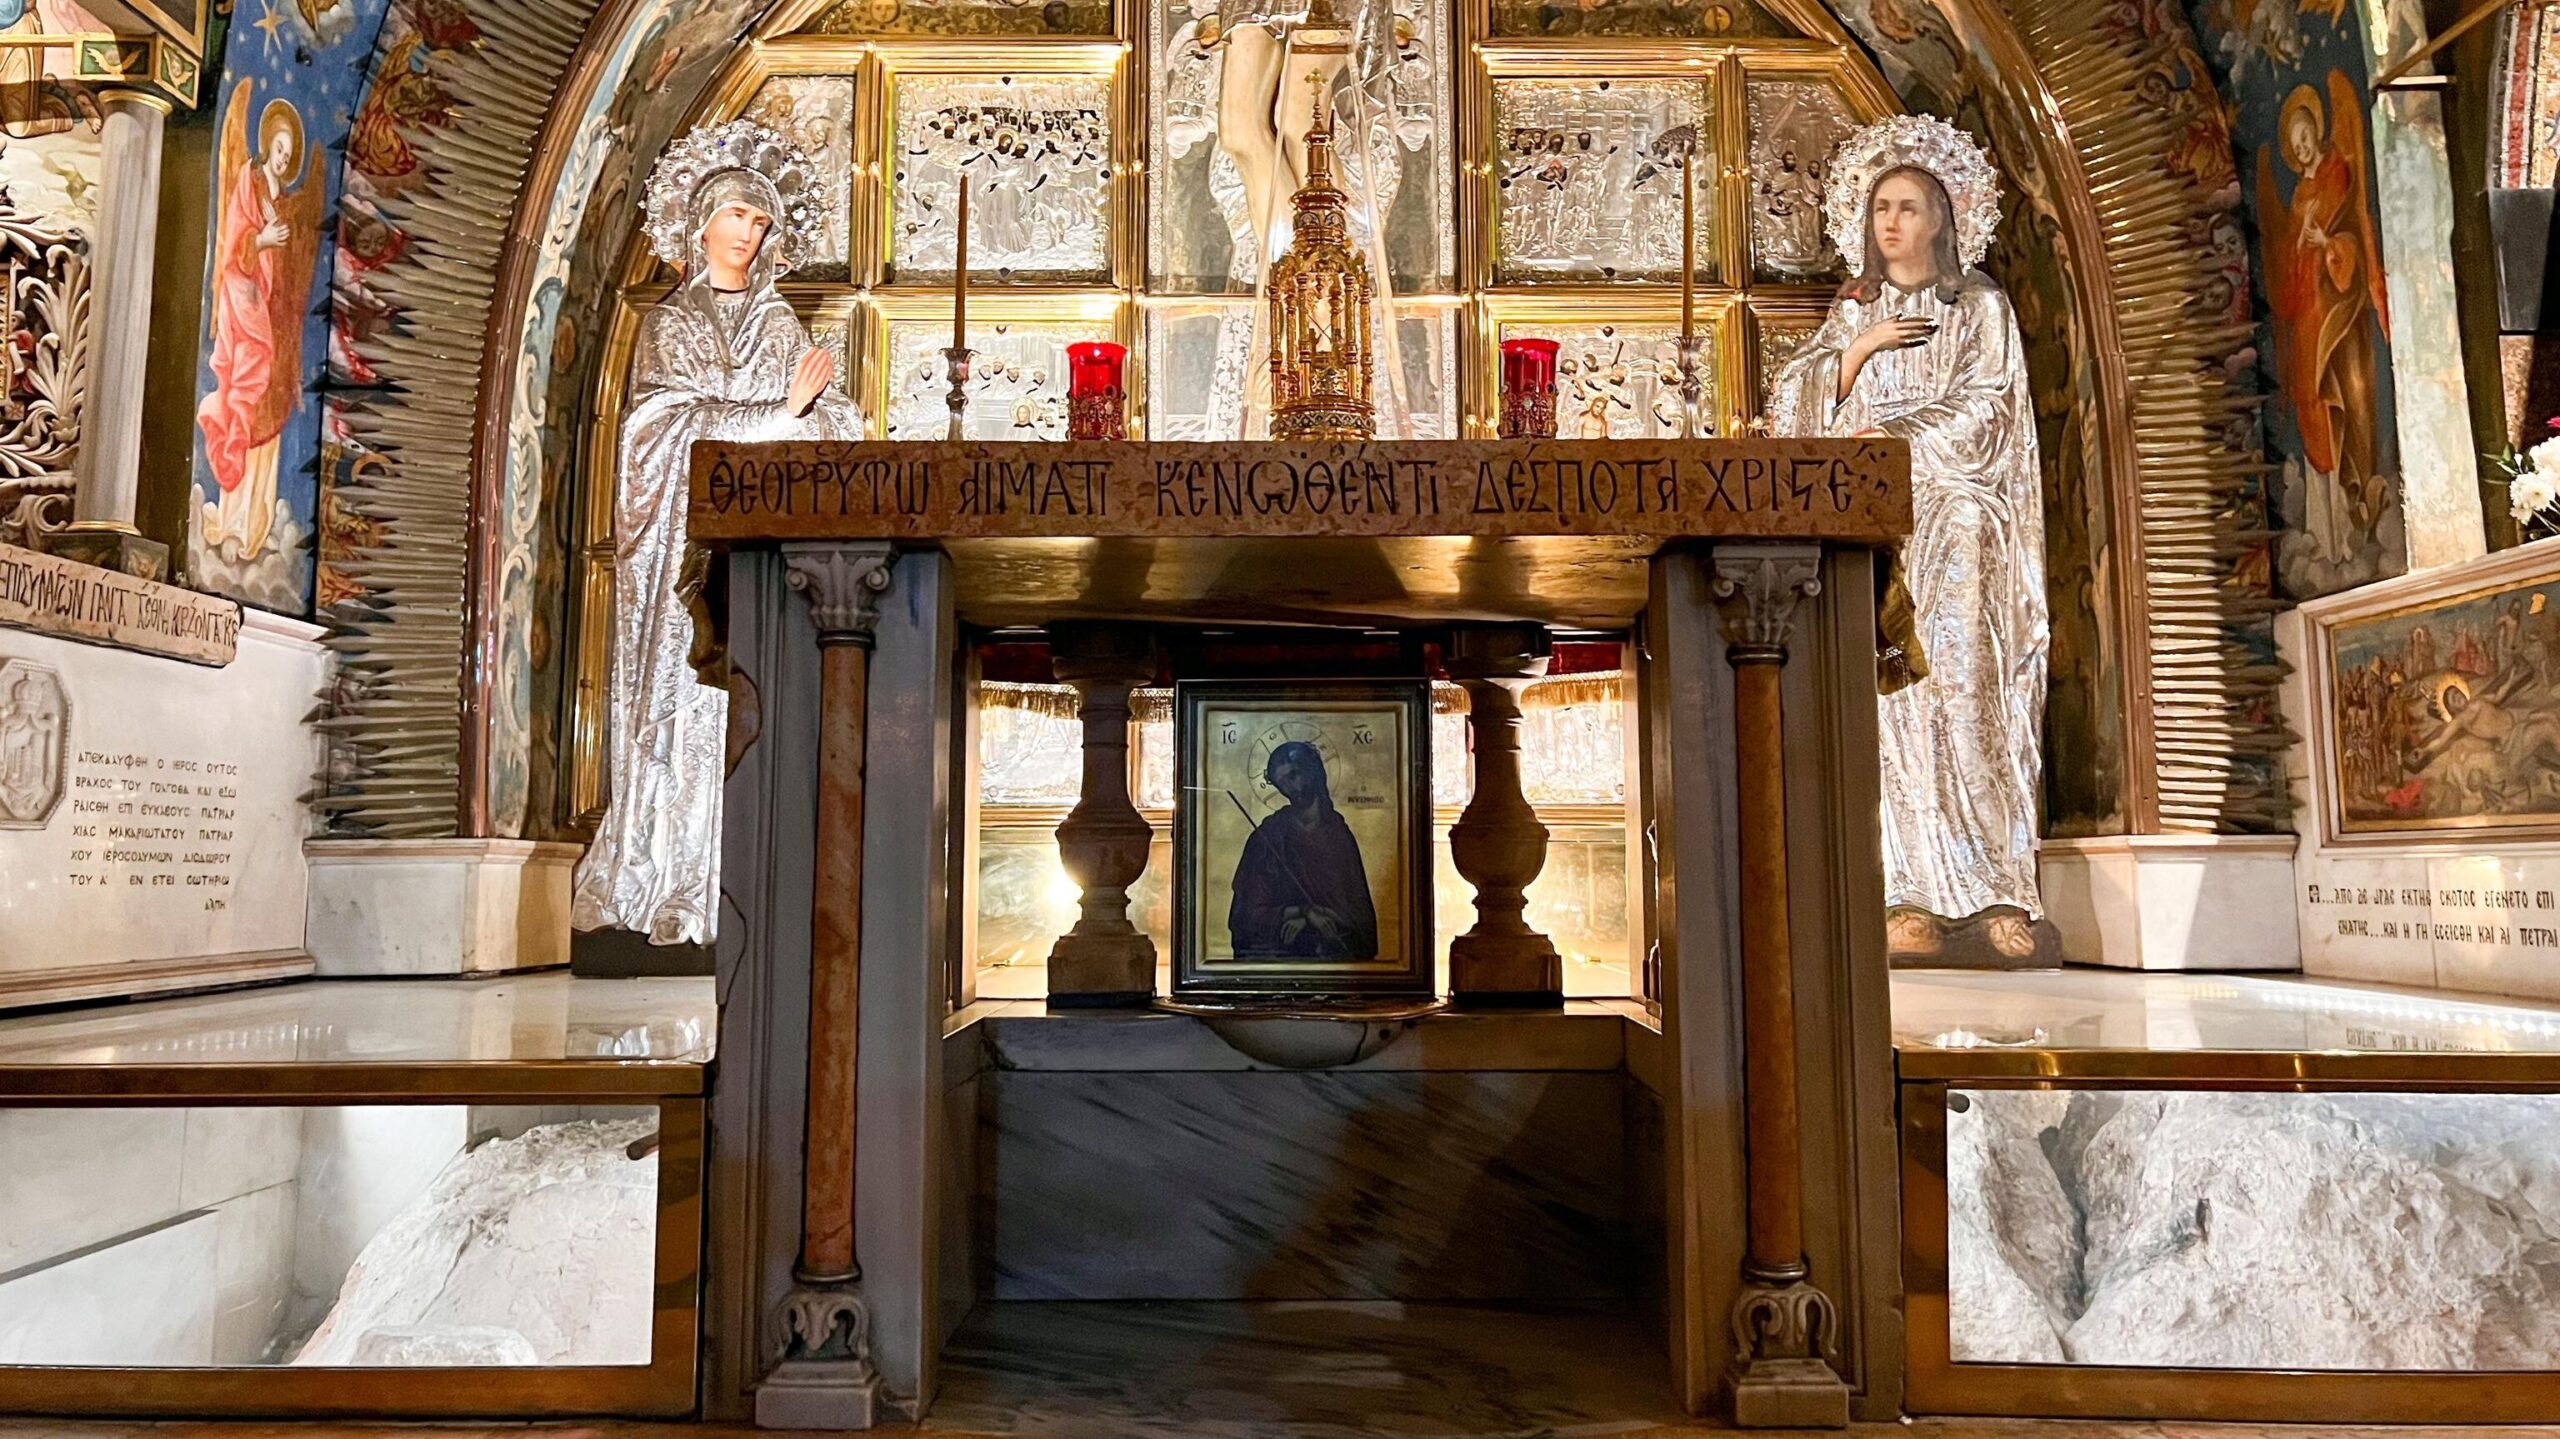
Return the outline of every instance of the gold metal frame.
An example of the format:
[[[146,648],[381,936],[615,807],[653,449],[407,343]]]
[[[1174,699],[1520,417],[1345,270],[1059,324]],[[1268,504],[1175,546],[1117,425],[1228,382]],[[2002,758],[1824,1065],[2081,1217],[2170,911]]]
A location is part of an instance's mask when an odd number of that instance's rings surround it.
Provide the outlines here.
[[[191,1103],[232,1106],[347,1103],[467,1104],[477,1102],[654,1103],[659,1112],[660,1147],[650,1360],[646,1365],[503,1368],[378,1369],[270,1367],[148,1368],[0,1366],[0,1413],[149,1417],[440,1418],[545,1418],[596,1415],[678,1417],[695,1409],[705,1146],[700,1068],[582,1063],[520,1065],[163,1066],[126,1069],[0,1069],[0,1105],[38,1107]],[[692,1086],[681,1094],[664,1093],[670,1083]]]
[[[1495,77],[1692,79],[1706,88],[1715,191],[1706,215],[1709,283],[1698,298],[1716,333],[1719,424],[1735,427],[1759,408],[1755,315],[1825,310],[1829,288],[1754,282],[1749,257],[1748,82],[1759,76],[1828,81],[1860,123],[1899,111],[1900,105],[1871,62],[1820,6],[1807,0],[1766,0],[1765,8],[1800,37],[1492,38],[1490,0],[1451,0],[1449,29],[1456,231],[1454,294],[1398,296],[1399,303],[1444,305],[1452,310],[1458,436],[1492,437],[1498,420],[1495,327],[1506,317],[1609,314],[1634,323],[1677,322],[1677,284],[1544,282],[1512,286],[1492,284],[1492,83]],[[1147,53],[1145,0],[1114,0],[1112,36],[838,36],[793,33],[827,9],[827,0],[786,0],[709,88],[693,120],[740,114],[766,80],[785,75],[847,75],[854,85],[847,280],[784,286],[805,319],[841,319],[857,372],[844,378],[875,418],[885,413],[887,322],[949,315],[947,284],[887,281],[892,211],[887,155],[898,80],[913,75],[1109,75],[1113,89],[1107,283],[1005,283],[972,278],[972,313],[1009,323],[1114,310],[1109,332],[1130,350],[1130,433],[1144,439],[1150,390],[1144,334],[1146,308],[1250,298],[1147,294],[1147,91],[1155,58]],[[602,677],[609,662],[611,509],[616,443],[637,322],[670,279],[635,235],[625,256],[622,293],[606,328],[601,377],[585,446],[578,531],[572,720],[564,761],[563,809],[577,827],[591,827],[602,811]]]
[[[2398,822],[2350,821],[2345,814],[2336,729],[2337,632],[2342,628],[2375,624],[2441,610],[2520,590],[2560,582],[2560,560],[2536,573],[2492,580],[2368,613],[2305,616],[2305,644],[2308,691],[2317,711],[2310,738],[2312,760],[2325,801],[2320,807],[2323,845],[2384,845],[2460,838],[2485,833],[2505,841],[2522,842],[2560,838],[2560,816],[2547,814],[2509,819],[2492,816],[2469,816]]]
[[[2353,1054],[2120,1051],[1904,1051],[1899,1085],[1906,1341],[1906,1406],[1912,1414],[2244,1422],[2400,1424],[2549,1422],[2560,1419],[2560,1371],[2423,1372],[2415,1371],[2277,1370],[1969,1363],[1952,1360],[1947,1240],[1946,1120],[1948,1089],[2122,1088],[2302,1092],[2363,1089],[2560,1093],[2560,1055]],[[2038,1067],[2073,1078],[2067,1085],[2012,1076]]]

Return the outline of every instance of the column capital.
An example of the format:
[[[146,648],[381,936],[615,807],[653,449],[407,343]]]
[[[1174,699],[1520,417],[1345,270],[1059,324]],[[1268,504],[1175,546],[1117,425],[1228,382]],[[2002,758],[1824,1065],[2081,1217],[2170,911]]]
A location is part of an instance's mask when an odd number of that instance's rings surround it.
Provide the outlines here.
[[[889,587],[897,549],[889,542],[787,544],[783,548],[789,587],[809,601],[821,646],[846,645],[868,648],[873,644],[879,598]]]
[[[101,86],[94,93],[103,111],[126,107],[134,107],[155,112],[163,118],[172,117],[176,112],[175,104],[167,97],[151,91],[125,86]]]
[[[1815,543],[1745,543],[1716,545],[1709,560],[1709,588],[1718,610],[1731,664],[1783,664],[1799,603],[1820,593],[1821,547]]]

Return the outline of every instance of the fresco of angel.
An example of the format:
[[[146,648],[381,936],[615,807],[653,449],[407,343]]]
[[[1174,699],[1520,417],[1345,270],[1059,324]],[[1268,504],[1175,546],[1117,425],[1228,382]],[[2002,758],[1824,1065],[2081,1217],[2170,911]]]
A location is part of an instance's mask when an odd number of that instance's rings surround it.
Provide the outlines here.
[[[2342,71],[2332,69],[2326,79],[2326,100],[2308,84],[2296,86],[2281,107],[2275,144],[2259,152],[2256,196],[2279,389],[2300,434],[2305,462],[2315,473],[2308,511],[2315,534],[2355,535],[2369,532],[2387,508],[2387,480],[2378,472],[2378,341],[2387,336],[2387,300],[2371,208],[2369,171],[2355,83]],[[2289,196],[2279,199],[2276,150],[2294,179]]]
[[[321,222],[322,186],[308,155],[304,120],[292,102],[278,98],[255,110],[252,82],[243,79],[230,93],[221,132],[219,226],[210,302],[213,312],[212,385],[197,409],[197,422],[216,493],[202,507],[202,540],[208,551],[226,547],[243,560],[261,553],[276,518],[280,437],[303,392],[301,350]]]

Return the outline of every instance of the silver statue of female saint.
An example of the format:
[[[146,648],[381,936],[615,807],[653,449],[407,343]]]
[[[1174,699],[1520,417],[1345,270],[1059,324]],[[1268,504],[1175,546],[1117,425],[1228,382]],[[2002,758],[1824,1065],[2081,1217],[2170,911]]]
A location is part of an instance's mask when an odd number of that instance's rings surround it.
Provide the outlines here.
[[[653,173],[645,199],[647,233],[657,255],[683,272],[675,290],[646,316],[636,349],[621,436],[615,512],[615,609],[607,737],[609,804],[575,876],[574,923],[581,930],[612,928],[642,933],[656,944],[705,943],[716,931],[727,694],[699,682],[690,660],[694,628],[680,587],[686,560],[690,457],[695,442],[860,439],[861,414],[835,383],[833,356],[815,347],[775,284],[817,244],[834,188],[803,153],[758,123],[738,121],[697,131],[672,146]]]
[[[1780,367],[1771,385],[1771,426],[1778,435],[1901,437],[1911,448],[1915,528],[1902,554],[1928,677],[1881,698],[1883,852],[1896,952],[1931,950],[1940,921],[1988,914],[1987,938],[2002,954],[2021,959],[2036,949],[2031,923],[2042,915],[2036,872],[2041,727],[2049,636],[2038,442],[2019,328],[2006,296],[1978,266],[1998,221],[1997,175],[1979,147],[1959,130],[1929,117],[1898,116],[1863,129],[1844,141],[1833,163],[1825,206],[1832,236],[1855,276],[1834,302],[1824,325]]]

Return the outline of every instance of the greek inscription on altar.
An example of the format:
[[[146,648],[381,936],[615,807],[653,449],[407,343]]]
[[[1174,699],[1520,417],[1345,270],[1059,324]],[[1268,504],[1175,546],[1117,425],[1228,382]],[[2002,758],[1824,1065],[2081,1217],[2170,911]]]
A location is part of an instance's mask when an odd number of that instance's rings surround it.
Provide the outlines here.
[[[0,545],[0,624],[88,642],[108,644],[202,664],[227,666],[236,655],[242,610],[232,601],[9,545]]]
[[[240,797],[238,765],[208,758],[126,751],[81,749],[72,758],[68,812],[69,847],[64,880],[72,889],[111,897],[119,904],[135,902],[219,914],[228,909],[235,876]]]
[[[2314,923],[2341,938],[2423,942],[2432,938],[2435,927],[2430,890],[2424,886],[2370,886],[2313,883],[2306,885],[2306,902],[2316,917]]]
[[[1739,439],[1701,442],[1380,443],[1352,445],[815,443],[699,446],[695,452],[692,534],[701,540],[1003,537],[1494,536],[1577,535],[1793,537],[1875,542],[1909,531],[1908,451],[1891,441]]]

